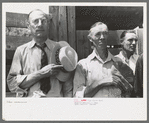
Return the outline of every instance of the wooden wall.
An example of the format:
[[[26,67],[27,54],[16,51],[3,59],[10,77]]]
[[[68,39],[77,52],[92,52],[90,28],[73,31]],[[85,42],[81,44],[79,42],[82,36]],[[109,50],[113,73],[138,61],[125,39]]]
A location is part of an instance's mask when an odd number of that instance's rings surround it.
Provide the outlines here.
[[[65,7],[67,6],[50,6],[49,9],[49,13],[53,13],[52,14],[53,17],[51,22],[49,26],[50,26],[49,34],[49,38],[56,41],[67,41],[70,45],[71,46],[76,50],[77,45],[76,44],[76,31],[75,26],[76,28],[75,23],[75,7],[73,6],[69,7],[71,6]]]
[[[87,40],[88,30],[76,30],[76,10],[75,6],[50,6],[49,9],[49,13],[52,13],[53,17],[51,22],[49,26],[50,26],[49,34],[49,38],[56,41],[60,41],[62,40],[67,41],[77,52],[80,60],[81,59],[87,57],[92,51],[91,47],[91,43]],[[119,38],[123,30],[118,30],[114,31],[110,30],[109,33],[108,44],[109,46],[114,45],[120,45]],[[142,32],[144,30],[140,29],[138,31],[139,40],[137,49],[137,53],[140,54],[143,52],[142,45],[142,39],[143,41]],[[109,48],[110,52],[114,55],[118,54],[120,50],[120,48],[111,48],[113,47]]]
[[[31,39],[30,35],[27,31],[27,25],[26,27],[27,18],[27,14],[11,13],[7,12],[6,15],[6,77],[7,77],[12,61],[13,56],[15,51],[17,47],[21,45],[30,41]],[[6,91],[9,91],[7,84],[6,85]]]

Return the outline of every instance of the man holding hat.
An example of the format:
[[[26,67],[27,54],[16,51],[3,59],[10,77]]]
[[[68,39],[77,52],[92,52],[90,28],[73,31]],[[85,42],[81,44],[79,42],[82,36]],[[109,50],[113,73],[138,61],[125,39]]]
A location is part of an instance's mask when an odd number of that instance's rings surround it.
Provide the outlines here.
[[[49,24],[48,26],[49,20],[49,16],[45,14],[45,13],[38,9],[30,12],[28,16],[28,24],[27,24],[33,38],[30,42],[18,47],[16,50],[9,73],[7,79],[8,86],[11,92],[15,92],[17,95],[17,97],[72,97],[72,72],[75,68],[75,62],[73,68],[67,70],[66,71],[62,63],[61,65],[61,59],[65,59],[70,61],[73,59],[69,59],[69,55],[72,55],[73,52],[76,55],[74,50],[70,48],[70,47],[67,42],[58,43],[60,42],[55,42],[49,39],[48,38]],[[51,58],[54,54],[55,56],[54,48],[58,45],[59,47],[59,51],[63,46],[68,47],[64,49],[63,48],[63,52],[70,52],[70,54],[66,54],[59,60],[59,64],[52,62]],[[61,79],[57,77],[61,71],[62,74],[64,70],[65,70],[66,77]]]
[[[73,86],[73,96],[77,98],[90,97],[96,98],[102,97],[100,98],[107,97],[122,97],[128,94],[132,91],[132,87],[128,81],[129,81],[126,74],[128,73],[132,74],[132,71],[126,66],[124,65],[120,59],[116,58],[108,51],[107,47],[108,29],[107,25],[101,22],[97,22],[90,28],[88,38],[93,44],[93,52],[86,58],[79,61],[74,75]],[[126,70],[128,71],[123,72],[122,69],[124,68],[127,67]]]

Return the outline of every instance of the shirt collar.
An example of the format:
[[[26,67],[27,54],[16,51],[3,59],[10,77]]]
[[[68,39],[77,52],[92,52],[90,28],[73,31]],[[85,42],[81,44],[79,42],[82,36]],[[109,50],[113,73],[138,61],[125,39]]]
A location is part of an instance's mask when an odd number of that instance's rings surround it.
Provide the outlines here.
[[[29,47],[29,48],[33,48],[35,46],[36,42],[35,43],[34,39],[32,39],[31,43]]]
[[[137,60],[138,56],[138,55],[134,53],[129,59],[130,61],[130,59]],[[121,59],[126,60],[126,58],[123,54],[122,51],[120,51],[119,56]]]
[[[46,46],[50,49],[52,49],[51,41],[48,39],[45,41]],[[36,43],[34,39],[31,41],[31,43],[29,47],[32,48],[34,47]]]
[[[96,58],[100,61],[103,62],[99,55],[96,54],[95,49],[94,49],[92,53],[87,57],[91,60],[94,60],[92,59]],[[108,50],[108,56],[106,60],[104,62],[106,62],[110,61],[114,59],[114,57]]]

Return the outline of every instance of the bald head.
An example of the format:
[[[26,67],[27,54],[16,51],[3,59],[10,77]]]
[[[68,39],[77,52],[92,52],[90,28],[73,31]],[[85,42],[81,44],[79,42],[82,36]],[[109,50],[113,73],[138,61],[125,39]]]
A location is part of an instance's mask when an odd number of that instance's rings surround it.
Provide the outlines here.
[[[30,30],[31,34],[32,35],[34,39],[39,39],[37,40],[41,39],[45,41],[47,39],[48,33],[49,23],[48,19],[49,21],[47,14],[46,14],[42,11],[38,9],[31,11],[28,16],[28,21],[27,25],[29,30]]]
[[[28,21],[29,22],[30,22],[30,18],[31,18],[38,15],[41,16],[47,17],[45,18],[48,19],[47,15],[41,10],[40,9],[36,9],[32,11],[28,14],[28,19],[27,17]]]

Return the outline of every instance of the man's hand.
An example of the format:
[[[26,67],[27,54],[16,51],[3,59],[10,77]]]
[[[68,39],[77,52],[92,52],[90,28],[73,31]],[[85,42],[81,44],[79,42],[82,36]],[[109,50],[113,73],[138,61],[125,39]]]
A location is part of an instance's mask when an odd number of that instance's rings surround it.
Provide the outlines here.
[[[44,76],[42,77],[47,77],[57,75],[62,67],[64,66],[62,65],[48,64],[50,65],[47,65],[40,70],[40,74]]]
[[[118,88],[121,88],[124,95],[130,95],[131,92],[133,87],[132,86],[127,80],[125,77],[124,79],[124,77],[118,69],[117,70],[115,66],[112,66],[111,71],[113,78],[113,82],[118,83],[116,84],[120,87]]]

